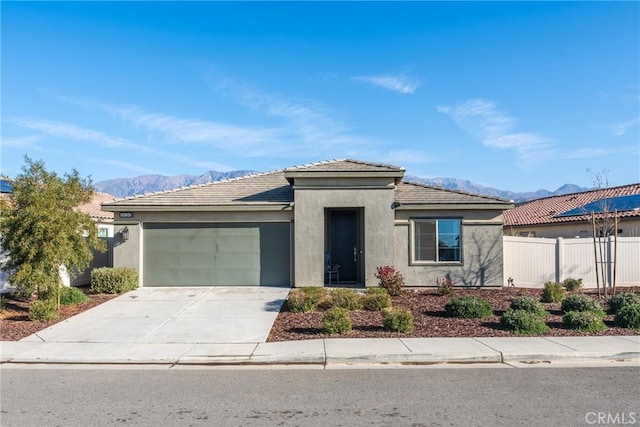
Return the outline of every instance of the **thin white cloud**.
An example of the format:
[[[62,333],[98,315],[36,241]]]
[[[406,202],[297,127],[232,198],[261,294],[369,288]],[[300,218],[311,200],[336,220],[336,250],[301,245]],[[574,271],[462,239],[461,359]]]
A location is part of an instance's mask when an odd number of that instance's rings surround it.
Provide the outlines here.
[[[4,147],[10,147],[21,148],[34,147],[36,146],[36,142],[41,141],[42,137],[38,135],[30,135],[32,136],[16,137],[3,137],[1,140],[0,145]]]
[[[381,76],[359,76],[353,77],[353,80],[364,82],[389,90],[403,94],[413,94],[421,84],[418,80],[408,78],[408,77],[400,75],[383,75]]]
[[[625,122],[612,124],[611,125],[597,126],[603,128],[608,129],[612,136],[621,136],[625,134],[632,128],[636,126],[640,123],[640,118],[635,118]]]
[[[517,118],[509,115],[499,110],[494,102],[483,99],[475,99],[450,106],[436,106],[438,111],[447,115],[463,130],[479,140],[486,146],[501,149],[513,149],[518,152],[521,160],[531,159],[533,153],[540,154],[548,151],[550,145],[553,141],[552,139],[536,133],[528,133],[514,132],[517,125]]]
[[[106,165],[115,166],[124,169],[129,170],[133,172],[147,174],[161,174],[159,171],[141,166],[131,163],[122,161],[114,160],[105,160],[100,162]]]

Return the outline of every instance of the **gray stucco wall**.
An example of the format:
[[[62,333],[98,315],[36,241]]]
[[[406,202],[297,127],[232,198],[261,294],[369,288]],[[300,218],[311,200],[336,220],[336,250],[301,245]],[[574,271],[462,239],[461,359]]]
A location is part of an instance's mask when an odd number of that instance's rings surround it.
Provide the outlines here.
[[[314,286],[321,286],[324,282],[325,220],[325,208],[364,208],[364,267],[365,286],[377,286],[377,281],[374,276],[377,266],[393,264],[394,259],[394,213],[392,207],[394,193],[391,179],[376,183],[386,185],[375,188],[359,188],[339,189],[339,181],[332,182],[337,187],[329,188],[305,188],[299,184],[304,183],[304,179],[296,178],[294,235],[295,271],[295,287]]]
[[[447,276],[459,286],[484,287],[502,287],[503,268],[502,229],[500,212],[494,211],[467,211],[399,211],[398,216],[402,219],[396,220],[395,231],[395,259],[394,264],[404,276],[407,286],[436,286],[436,279]],[[461,235],[462,239],[462,263],[455,263],[419,265],[411,265],[410,226],[409,218],[418,217],[462,217]]]

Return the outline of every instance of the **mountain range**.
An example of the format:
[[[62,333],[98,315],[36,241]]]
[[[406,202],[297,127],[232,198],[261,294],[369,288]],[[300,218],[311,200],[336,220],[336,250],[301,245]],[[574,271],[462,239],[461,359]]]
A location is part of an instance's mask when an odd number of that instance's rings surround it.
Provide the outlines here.
[[[102,181],[94,183],[95,188],[99,191],[120,197],[124,197],[207,183],[220,180],[229,179],[251,174],[257,172],[248,170],[239,170],[228,172],[209,171],[200,176],[188,175],[165,176],[161,175],[146,175],[129,178],[121,178]],[[539,198],[585,191],[589,189],[571,184],[565,184],[554,191],[542,189],[532,192],[517,192],[489,187],[466,180],[450,178],[424,178],[410,175],[406,175],[404,181],[413,182],[467,192],[512,200],[518,203]]]

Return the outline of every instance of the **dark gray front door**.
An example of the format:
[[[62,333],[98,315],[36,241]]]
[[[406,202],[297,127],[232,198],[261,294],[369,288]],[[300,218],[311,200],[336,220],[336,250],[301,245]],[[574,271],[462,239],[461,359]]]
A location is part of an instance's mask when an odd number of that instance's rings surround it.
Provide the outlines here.
[[[339,274],[339,278],[340,282],[361,283],[361,270],[363,249],[361,243],[361,218],[362,212],[358,209],[332,209],[328,211],[328,248],[332,263],[340,265]]]

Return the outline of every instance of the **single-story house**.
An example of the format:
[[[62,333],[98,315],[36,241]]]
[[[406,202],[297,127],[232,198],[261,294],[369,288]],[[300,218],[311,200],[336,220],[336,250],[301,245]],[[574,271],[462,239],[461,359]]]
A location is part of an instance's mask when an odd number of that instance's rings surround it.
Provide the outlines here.
[[[557,238],[593,237],[593,229],[591,221],[593,211],[597,223],[601,223],[604,216],[612,217],[616,210],[618,214],[618,226],[616,232],[619,237],[627,237],[640,236],[640,183],[592,190],[583,192],[543,198],[526,202],[504,213],[504,234],[510,236]],[[612,233],[613,223],[610,219],[609,227]]]
[[[139,272],[139,286],[281,285],[298,287],[332,285],[377,286],[376,267],[393,266],[405,276],[407,286],[434,286],[436,278],[448,276],[460,285],[498,287],[503,285],[502,212],[514,206],[506,200],[402,181],[405,169],[395,166],[343,159],[315,163],[196,186],[126,198],[103,204],[102,209],[115,213],[114,266],[131,266]]]

